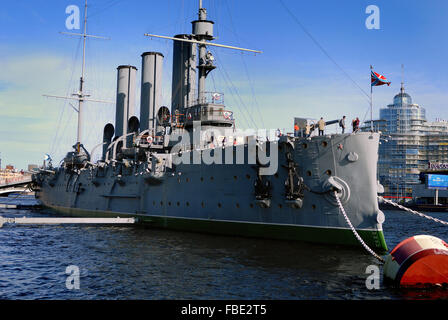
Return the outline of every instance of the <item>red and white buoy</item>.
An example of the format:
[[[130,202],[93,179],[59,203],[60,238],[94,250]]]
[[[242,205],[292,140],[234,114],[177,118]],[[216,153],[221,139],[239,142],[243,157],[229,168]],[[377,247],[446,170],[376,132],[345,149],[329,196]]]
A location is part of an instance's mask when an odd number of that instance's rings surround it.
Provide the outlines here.
[[[418,235],[409,238],[399,243],[386,258],[384,266],[384,276],[386,281],[390,281],[399,286],[406,287],[420,287],[448,284],[448,244],[442,240],[436,237],[427,235]]]

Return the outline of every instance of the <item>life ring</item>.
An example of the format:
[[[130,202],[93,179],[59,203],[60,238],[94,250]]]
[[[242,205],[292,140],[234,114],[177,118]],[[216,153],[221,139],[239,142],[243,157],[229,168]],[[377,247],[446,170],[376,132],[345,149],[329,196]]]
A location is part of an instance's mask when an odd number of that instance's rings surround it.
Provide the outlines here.
[[[146,140],[150,145],[153,141],[153,140],[152,136],[148,136],[146,139]]]
[[[192,116],[191,117],[191,113],[188,113],[188,117],[187,115],[188,120],[191,120]]]

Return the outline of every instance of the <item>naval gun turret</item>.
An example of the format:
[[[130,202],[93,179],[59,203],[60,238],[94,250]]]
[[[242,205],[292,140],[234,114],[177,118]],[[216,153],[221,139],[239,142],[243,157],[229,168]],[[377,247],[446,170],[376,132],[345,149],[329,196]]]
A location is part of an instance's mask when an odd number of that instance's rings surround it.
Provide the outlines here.
[[[87,164],[90,160],[90,155],[89,153],[82,144],[79,142],[72,146],[74,150],[67,153],[67,154],[63,160],[64,167],[68,169],[68,170],[79,169],[86,166]]]

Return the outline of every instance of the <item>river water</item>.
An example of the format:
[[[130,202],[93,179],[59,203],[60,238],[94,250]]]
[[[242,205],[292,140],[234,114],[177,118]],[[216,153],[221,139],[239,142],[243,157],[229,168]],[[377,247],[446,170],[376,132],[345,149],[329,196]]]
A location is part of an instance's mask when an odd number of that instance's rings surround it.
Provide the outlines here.
[[[439,289],[415,290],[396,289],[385,285],[381,280],[379,289],[367,289],[366,280],[369,274],[365,269],[370,265],[378,265],[377,260],[361,249],[293,242],[242,238],[150,229],[130,226],[88,226],[76,225],[54,226],[29,226],[6,224],[0,230],[0,299],[221,299],[269,299],[327,300],[342,299],[368,300],[373,299],[423,299],[448,298],[448,290]],[[402,240],[414,235],[429,234],[448,241],[448,227],[401,211],[385,211],[386,221],[383,227],[387,243],[390,250]],[[29,209],[0,209],[0,215],[6,217],[52,216],[50,211]],[[428,213],[433,216],[448,221],[448,213]],[[73,271],[77,268],[79,272],[79,282],[73,282]]]

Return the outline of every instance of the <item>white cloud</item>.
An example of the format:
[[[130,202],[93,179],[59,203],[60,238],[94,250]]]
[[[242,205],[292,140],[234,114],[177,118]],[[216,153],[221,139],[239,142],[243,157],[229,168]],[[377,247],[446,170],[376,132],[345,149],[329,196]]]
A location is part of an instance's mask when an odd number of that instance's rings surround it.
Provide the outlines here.
[[[28,162],[38,163],[44,154],[51,151],[55,153],[54,159],[61,158],[75,142],[77,115],[66,100],[51,99],[41,96],[45,94],[67,96],[77,91],[77,84],[79,64],[54,54],[42,53],[20,55],[10,55],[0,61],[0,83],[7,83],[0,92],[0,108],[2,116],[0,120],[0,130],[2,134],[0,149],[4,158],[8,159],[18,167],[25,168]],[[86,113],[86,133],[91,139],[85,142],[87,146],[97,142],[97,137],[91,132],[97,129],[98,134],[102,133],[103,122],[113,120],[114,110],[113,106],[98,106],[87,103],[85,107]],[[102,69],[101,65],[96,67],[95,77],[106,79],[112,78],[110,82],[104,81],[105,87],[95,86],[95,97],[110,100],[115,98],[114,89],[110,87],[115,81],[113,68],[110,70]],[[76,106],[76,101],[71,102]],[[9,136],[4,135],[9,132]]]

